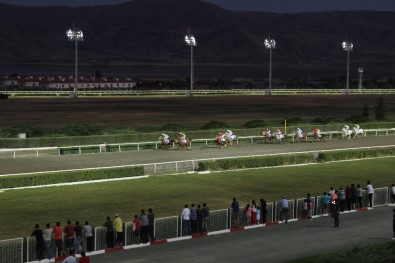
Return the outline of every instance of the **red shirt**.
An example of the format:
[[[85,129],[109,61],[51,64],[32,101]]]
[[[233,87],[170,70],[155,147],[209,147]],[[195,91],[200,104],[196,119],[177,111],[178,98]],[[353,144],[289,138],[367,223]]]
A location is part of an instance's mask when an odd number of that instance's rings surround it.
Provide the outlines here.
[[[89,263],[90,262],[89,257],[85,256],[84,256],[80,258],[79,263]]]
[[[63,230],[60,226],[56,226],[53,228],[54,232],[54,236],[55,240],[63,239],[62,238],[62,234]]]
[[[141,228],[141,221],[139,219],[135,219],[133,222],[135,225],[135,230],[140,230]]]
[[[67,225],[64,229],[65,235],[66,233],[66,238],[73,238],[74,236],[74,227],[71,225]]]

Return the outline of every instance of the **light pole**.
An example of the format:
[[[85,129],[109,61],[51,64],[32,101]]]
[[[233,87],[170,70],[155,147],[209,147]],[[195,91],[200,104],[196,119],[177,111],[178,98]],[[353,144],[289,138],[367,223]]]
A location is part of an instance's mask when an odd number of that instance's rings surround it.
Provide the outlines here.
[[[343,50],[347,52],[347,79],[346,90],[346,94],[350,93],[349,92],[349,67],[350,55],[350,51],[353,51],[353,44],[347,40],[343,42],[342,41],[342,46]]]
[[[83,41],[83,32],[79,29],[75,28],[73,24],[73,28],[69,29],[66,31],[66,35],[69,41],[74,41],[75,43],[75,76],[74,93],[74,97],[77,97],[78,95],[77,91],[78,79],[78,44],[76,44],[80,41]]]
[[[190,29],[188,29],[188,32],[186,36],[185,37],[185,41],[187,45],[191,47],[191,70],[190,83],[190,87],[189,96],[193,96],[193,92],[194,74],[193,56],[193,47],[196,46],[197,46],[197,44],[196,40],[194,36],[190,34]]]
[[[359,77],[359,81],[358,85],[360,91],[361,90],[363,86],[363,67],[359,67],[358,69]]]
[[[270,38],[270,34],[268,39],[265,39],[264,44],[266,49],[269,49],[270,53],[269,71],[269,88],[268,95],[271,95],[272,81],[272,49],[275,49],[276,43],[276,41],[275,40]]]

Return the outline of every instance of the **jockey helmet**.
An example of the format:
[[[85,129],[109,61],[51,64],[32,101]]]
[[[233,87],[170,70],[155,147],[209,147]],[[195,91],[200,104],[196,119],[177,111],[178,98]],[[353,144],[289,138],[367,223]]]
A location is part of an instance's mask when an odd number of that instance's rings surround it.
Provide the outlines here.
[[[227,132],[230,133],[232,132],[228,129]]]

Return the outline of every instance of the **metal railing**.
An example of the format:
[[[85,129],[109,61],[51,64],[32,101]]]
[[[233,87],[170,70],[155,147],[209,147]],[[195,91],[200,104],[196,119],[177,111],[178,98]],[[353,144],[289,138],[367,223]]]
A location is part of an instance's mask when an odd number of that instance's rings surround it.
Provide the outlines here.
[[[0,241],[0,262],[15,263],[21,263],[36,260],[35,243],[35,238],[28,237]],[[162,240],[176,238],[182,236],[182,223],[180,215],[155,219],[154,234],[157,240]],[[231,228],[232,216],[232,209],[211,210],[208,225],[208,232],[223,231]],[[288,220],[303,218],[302,214],[303,208],[303,200],[306,198],[288,199],[289,205],[288,216]],[[378,207],[388,205],[390,198],[390,192],[388,187],[374,189],[373,202],[373,207]],[[280,221],[280,215],[281,207],[278,201],[267,203],[267,215],[265,222],[270,223]],[[94,233],[94,247],[96,251],[107,248],[106,241],[106,227],[96,227]],[[136,243],[133,234],[133,222],[126,222],[124,225],[124,239],[123,246],[135,245]],[[323,208],[322,196],[311,197],[312,205],[312,215],[320,216],[326,213]],[[241,206],[240,211],[240,217],[242,226],[247,226],[251,223],[246,221],[245,208]],[[363,192],[363,207],[368,207],[368,199],[366,189]],[[54,244],[52,247],[55,253]]]

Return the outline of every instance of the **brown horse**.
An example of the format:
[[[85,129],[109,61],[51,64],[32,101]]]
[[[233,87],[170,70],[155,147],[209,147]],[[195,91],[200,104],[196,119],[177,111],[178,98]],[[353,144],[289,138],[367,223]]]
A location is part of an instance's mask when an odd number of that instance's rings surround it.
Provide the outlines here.
[[[222,133],[219,133],[216,137],[217,144],[221,147],[220,148],[226,147],[227,145],[227,141],[226,139],[224,140],[226,141],[222,140],[223,135],[224,136],[226,135]]]
[[[183,141],[181,136],[178,135],[176,138],[177,141],[179,145],[179,149],[182,150],[184,150],[185,147],[187,147],[187,149],[190,149],[190,144],[191,140],[190,139],[186,139],[186,142]]]
[[[295,131],[294,130],[293,135],[294,142],[299,142],[302,138],[306,143],[307,141],[307,135],[305,133],[301,133],[302,137],[301,135],[300,137],[297,131]]]
[[[314,138],[317,140],[322,141],[320,142],[325,142],[325,136],[323,133],[322,135],[319,128],[315,128],[312,133]]]
[[[161,147],[164,149],[169,150],[171,145],[174,141],[170,140],[166,141],[162,138],[160,139],[161,143]]]
[[[262,136],[264,137],[264,140],[263,140],[265,144],[269,144],[271,143],[271,139],[272,135],[270,130],[268,129],[266,129],[266,130],[262,132]]]

